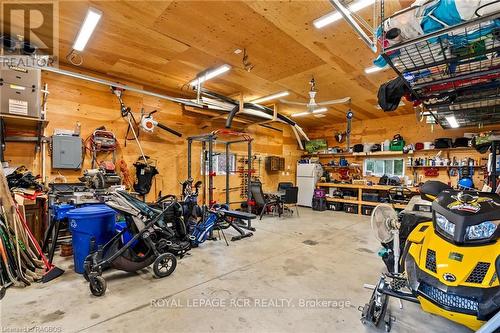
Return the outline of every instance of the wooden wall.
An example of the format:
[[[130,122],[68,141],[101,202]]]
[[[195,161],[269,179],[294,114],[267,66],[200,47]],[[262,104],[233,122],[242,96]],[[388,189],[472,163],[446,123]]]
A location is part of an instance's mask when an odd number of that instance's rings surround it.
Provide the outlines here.
[[[138,147],[134,141],[128,141],[125,148],[124,140],[128,122],[120,115],[119,103],[108,87],[52,73],[43,72],[42,81],[47,83],[50,91],[47,111],[49,123],[45,133],[46,137],[52,135],[55,128],[73,129],[78,121],[81,125],[81,136],[85,139],[98,127],[103,125],[114,132],[118,139],[117,161],[124,158],[132,174],[135,170],[132,164],[140,154]],[[148,112],[156,109],[160,112],[154,115],[158,121],[182,133],[184,137],[178,138],[158,128],[152,134],[141,132],[140,139],[145,154],[157,160],[159,172],[148,198],[152,200],[158,192],[180,194],[180,184],[187,176],[187,136],[207,133],[217,128],[200,128],[199,124],[206,119],[201,116],[189,116],[183,113],[179,105],[163,100],[126,91],[123,96],[125,104],[131,107],[138,120],[141,108]],[[265,190],[274,190],[279,181],[295,181],[296,160],[301,153],[297,148],[297,143],[292,131],[286,126],[279,124],[272,124],[284,131],[280,132],[254,125],[247,128],[247,132],[254,138],[253,153],[263,158],[260,172]],[[4,158],[12,165],[25,165],[36,174],[41,174],[41,160],[39,154],[35,156],[33,143],[8,143]],[[285,173],[266,174],[264,160],[266,155],[277,155],[285,157],[287,170]],[[51,169],[51,157],[47,156],[46,166],[49,180],[60,174],[66,177],[67,181],[76,181],[84,170],[71,170]],[[193,178],[200,179],[201,144],[194,144],[193,149]],[[217,176],[215,182],[216,199],[220,202],[224,201],[224,193],[225,183],[224,176]],[[232,151],[237,153],[246,154],[246,145],[237,143]],[[231,187],[239,186],[240,180],[239,175],[231,175]],[[90,168],[90,155],[86,153],[83,169]],[[231,201],[239,200],[239,190],[231,192]],[[215,150],[223,153],[224,145],[217,145]],[[98,160],[111,159],[103,155],[99,155]]]
[[[417,122],[415,115],[410,114],[398,116],[364,120],[353,119],[352,123],[351,140],[351,145],[362,143],[380,143],[387,139],[391,139],[396,134],[401,134],[404,138],[407,144],[428,141],[433,141],[437,138],[444,137],[454,138],[461,137],[466,133],[490,130],[499,130],[500,126],[486,126],[480,130],[476,128],[457,129],[443,130],[439,125],[434,125],[434,128],[427,124],[421,122]],[[334,134],[339,131],[342,132],[346,130],[346,123],[338,123],[315,129],[309,129],[307,132],[311,138],[326,138],[328,142],[328,147],[339,146],[345,149],[346,143],[339,144],[335,141]],[[459,152],[445,152],[444,156],[452,157],[455,156],[459,159],[470,157],[477,159],[487,158],[487,155],[481,155],[475,151],[463,151]],[[433,179],[456,185],[458,177],[449,177],[445,169],[440,169],[438,177]],[[482,170],[476,170],[474,177],[475,186],[481,185],[484,178],[484,174]],[[432,152],[420,153],[414,155],[414,157],[434,157],[437,152],[433,151]],[[432,178],[426,178],[422,169],[416,169],[421,182]],[[407,168],[404,173],[413,180],[413,169]],[[358,163],[362,166],[363,158],[347,158],[354,162]],[[325,163],[328,159],[322,159]],[[483,159],[482,164],[486,163]]]

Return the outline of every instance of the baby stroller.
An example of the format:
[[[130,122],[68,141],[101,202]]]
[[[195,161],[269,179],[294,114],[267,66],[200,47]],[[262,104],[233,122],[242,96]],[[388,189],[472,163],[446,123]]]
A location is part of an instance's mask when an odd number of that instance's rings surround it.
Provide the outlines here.
[[[164,238],[172,243],[169,251],[181,257],[190,250],[193,237],[190,236],[185,223],[183,205],[177,201],[176,196],[171,194],[160,197],[151,207],[157,209],[161,212],[162,210],[167,209],[167,211],[164,215],[163,219],[158,223],[161,228],[162,236]]]
[[[175,255],[171,253],[172,242],[165,238],[166,229],[163,220],[175,201],[160,211],[152,208],[143,202],[133,197],[124,191],[117,191],[112,193],[106,204],[124,215],[127,226],[119,232],[106,244],[95,251],[95,245],[91,244],[92,253],[88,255],[84,262],[85,271],[84,276],[88,281],[91,293],[96,296],[103,296],[106,290],[106,282],[102,275],[103,270],[110,268],[131,272],[135,272],[153,264],[153,272],[156,277],[161,278],[168,276],[175,270],[177,263]],[[128,241],[124,241],[126,232],[133,236]]]

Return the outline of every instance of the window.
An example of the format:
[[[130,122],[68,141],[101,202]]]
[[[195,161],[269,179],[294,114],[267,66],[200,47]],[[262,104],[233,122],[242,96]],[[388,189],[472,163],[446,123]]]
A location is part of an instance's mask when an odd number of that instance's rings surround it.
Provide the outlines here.
[[[217,153],[216,151],[212,157],[213,171],[217,175],[226,175],[226,153]],[[229,156],[229,166],[230,174],[234,174],[236,169],[236,154],[230,153]],[[208,174],[209,166],[208,160],[205,161],[205,172],[202,166],[201,174]],[[201,156],[202,161],[200,165],[203,165],[203,156]]]
[[[363,174],[366,176],[375,176],[379,177],[384,175],[401,177],[404,176],[404,160],[400,158],[394,159],[365,159],[364,163],[364,167]]]

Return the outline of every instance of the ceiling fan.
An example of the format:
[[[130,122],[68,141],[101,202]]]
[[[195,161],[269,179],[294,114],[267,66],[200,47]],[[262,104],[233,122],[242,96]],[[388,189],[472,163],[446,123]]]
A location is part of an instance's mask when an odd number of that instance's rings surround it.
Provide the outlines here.
[[[347,97],[340,99],[326,101],[320,102],[316,102],[315,98],[317,93],[315,80],[313,76],[309,82],[310,88],[309,95],[310,99],[308,103],[301,102],[297,102],[280,99],[280,102],[285,104],[305,106],[307,109],[307,111],[293,114],[290,116],[295,117],[310,115],[313,115],[317,117],[325,116],[320,114],[328,111],[327,105],[341,104],[350,103],[352,98]]]

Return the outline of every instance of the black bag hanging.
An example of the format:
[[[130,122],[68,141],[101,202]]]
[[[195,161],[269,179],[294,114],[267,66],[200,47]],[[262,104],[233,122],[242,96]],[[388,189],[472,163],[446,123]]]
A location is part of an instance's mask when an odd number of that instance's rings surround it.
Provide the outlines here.
[[[133,164],[136,169],[136,177],[137,181],[134,185],[134,190],[141,195],[145,195],[149,193],[151,189],[153,177],[158,174],[157,168],[150,163],[143,160],[142,161],[140,157],[139,160]],[[150,158],[146,156],[147,160]]]
[[[402,97],[409,92],[404,80],[401,76],[382,84],[379,88],[378,95],[378,103],[381,108],[385,111],[393,111],[397,109]]]

